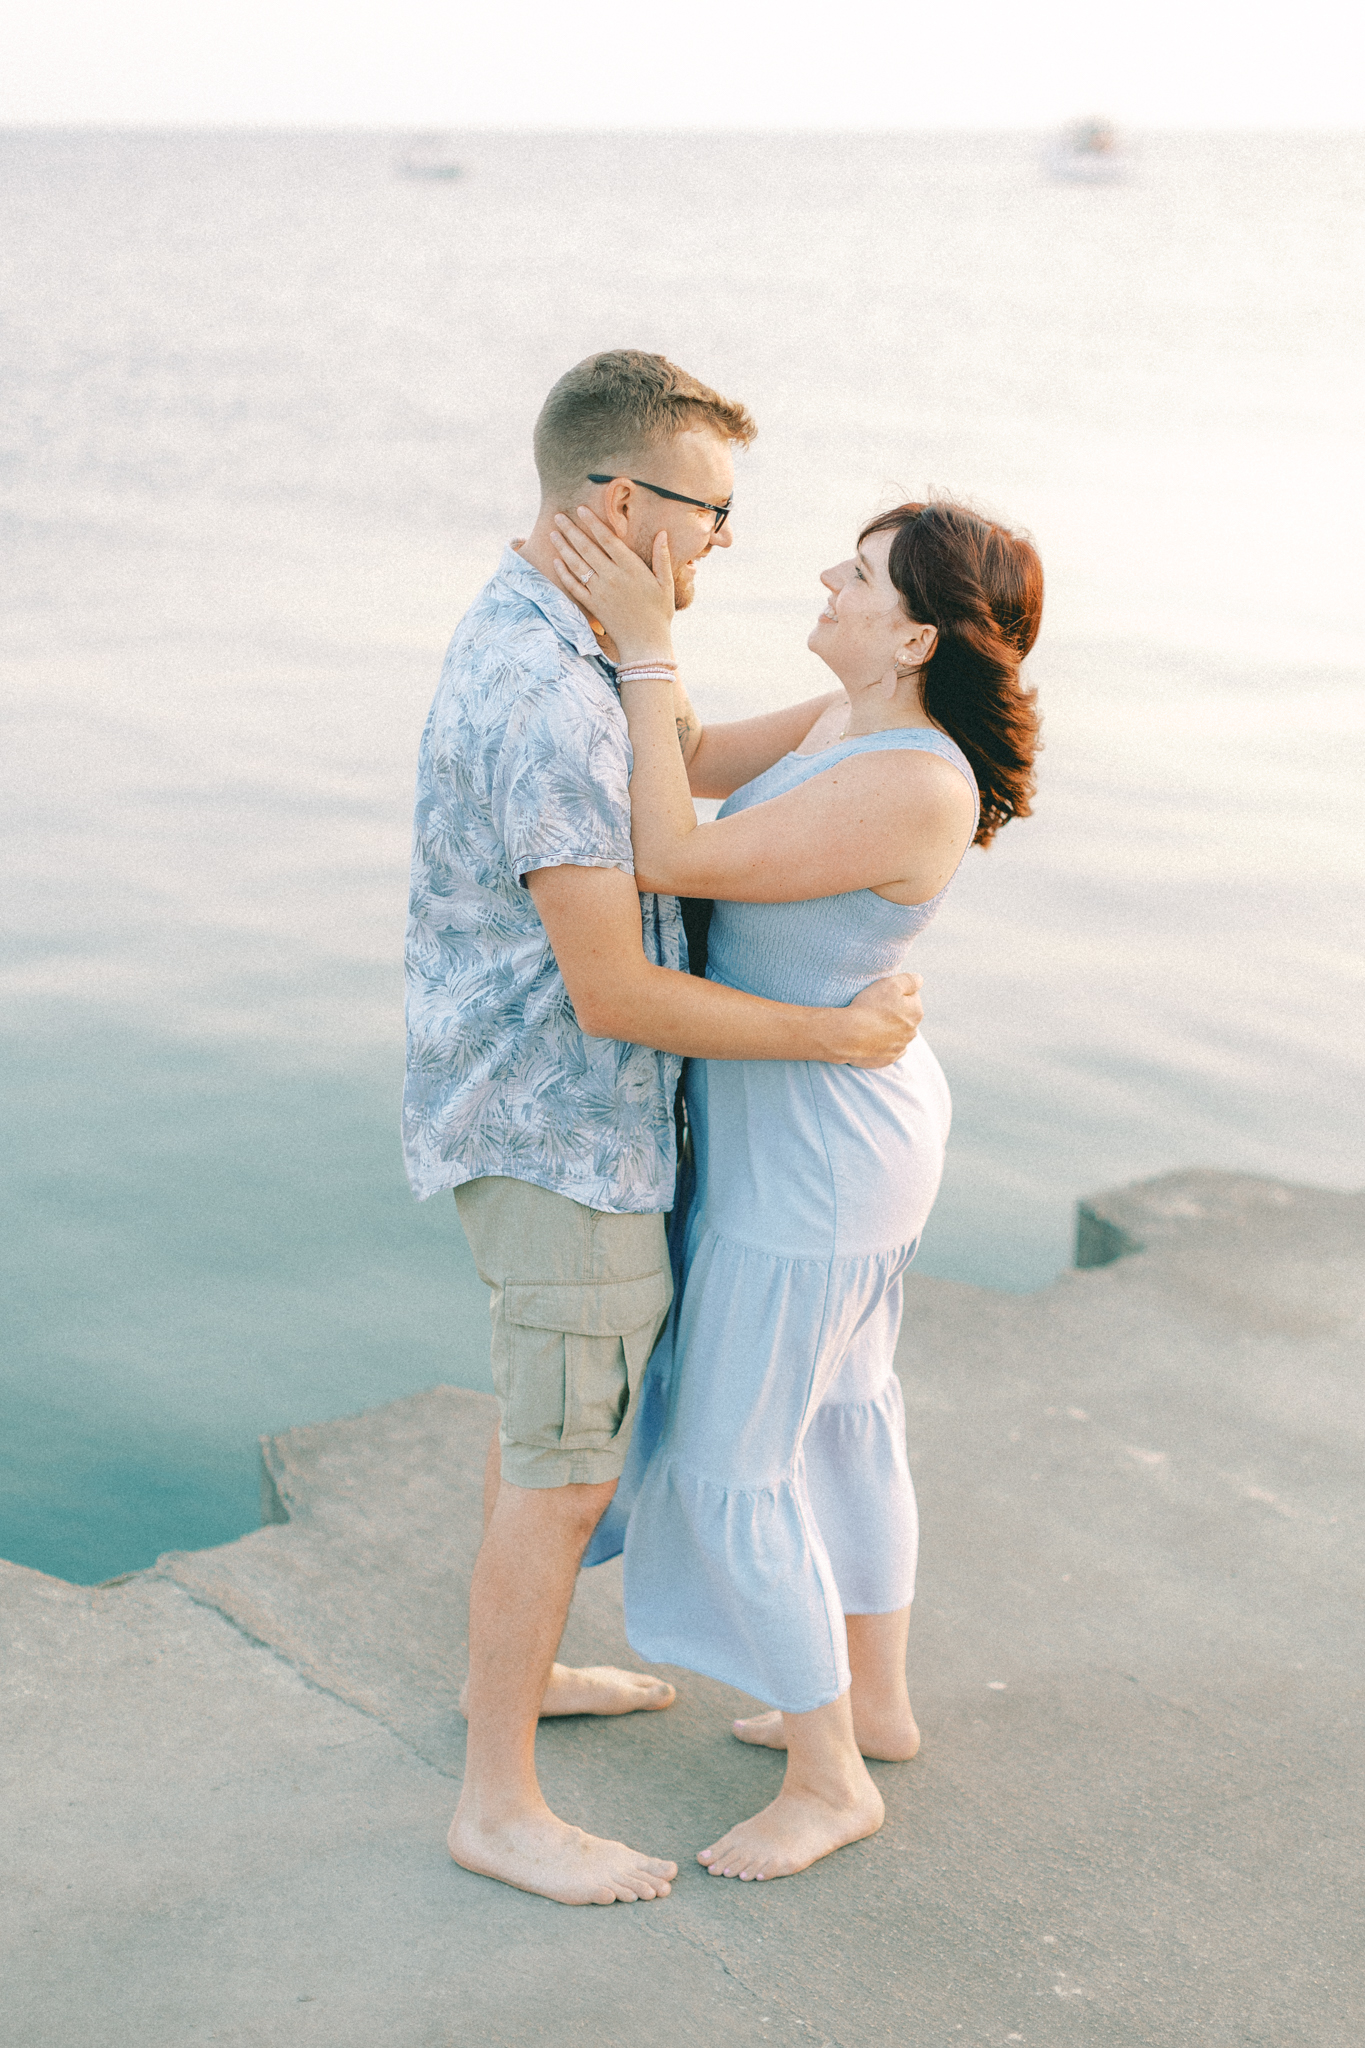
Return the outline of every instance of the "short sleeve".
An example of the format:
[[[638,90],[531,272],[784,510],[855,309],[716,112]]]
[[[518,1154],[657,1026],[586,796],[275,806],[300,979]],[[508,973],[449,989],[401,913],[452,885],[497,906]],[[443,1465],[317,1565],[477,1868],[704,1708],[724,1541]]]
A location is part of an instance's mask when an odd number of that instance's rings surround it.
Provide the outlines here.
[[[531,691],[506,730],[492,787],[492,814],[517,881],[540,868],[563,865],[615,868],[634,875],[630,833],[629,782],[632,759],[623,717],[612,698],[609,708],[584,688],[583,678],[570,671]]]

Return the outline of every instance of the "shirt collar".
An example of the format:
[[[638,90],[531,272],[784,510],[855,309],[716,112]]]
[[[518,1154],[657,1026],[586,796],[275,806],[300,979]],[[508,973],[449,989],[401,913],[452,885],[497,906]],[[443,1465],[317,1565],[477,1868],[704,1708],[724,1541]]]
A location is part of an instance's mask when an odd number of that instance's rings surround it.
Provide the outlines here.
[[[496,573],[509,587],[539,610],[555,631],[580,655],[605,661],[605,657],[583,611],[564,593],[560,591],[538,570],[509,545],[504,549]]]

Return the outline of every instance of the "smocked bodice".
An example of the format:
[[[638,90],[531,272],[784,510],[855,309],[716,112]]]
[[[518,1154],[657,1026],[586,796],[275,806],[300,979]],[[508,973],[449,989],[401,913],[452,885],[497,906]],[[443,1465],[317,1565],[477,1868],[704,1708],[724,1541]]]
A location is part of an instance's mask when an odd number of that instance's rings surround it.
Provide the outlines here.
[[[893,903],[867,889],[796,902],[753,904],[717,901],[710,928],[707,977],[773,1000],[841,1008],[873,980],[904,970],[912,939],[933,919],[951,881],[924,904],[909,906]],[[842,741],[812,756],[790,754],[728,798],[718,814],[722,818],[784,794],[807,779],[860,752],[911,749],[936,753],[961,771],[976,797],[976,785],[965,755],[948,736],[931,727],[894,730]]]

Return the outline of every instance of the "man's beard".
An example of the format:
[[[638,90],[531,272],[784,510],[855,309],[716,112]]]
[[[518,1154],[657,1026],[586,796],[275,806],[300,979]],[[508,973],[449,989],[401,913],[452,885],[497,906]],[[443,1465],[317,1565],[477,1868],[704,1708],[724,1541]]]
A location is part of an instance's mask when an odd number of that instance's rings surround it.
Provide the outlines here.
[[[673,576],[675,611],[680,611],[689,607],[694,600],[696,565],[694,561],[674,566]],[[647,545],[643,539],[635,544],[634,550],[641,561],[652,568],[653,554],[652,538]]]

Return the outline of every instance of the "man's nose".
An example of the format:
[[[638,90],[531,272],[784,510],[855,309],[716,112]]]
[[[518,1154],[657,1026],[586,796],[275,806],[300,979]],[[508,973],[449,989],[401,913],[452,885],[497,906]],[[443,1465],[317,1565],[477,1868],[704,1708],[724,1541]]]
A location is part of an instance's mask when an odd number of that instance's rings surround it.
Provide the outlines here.
[[[712,537],[712,546],[727,547],[731,545],[733,540],[732,522],[733,516],[732,514]]]

